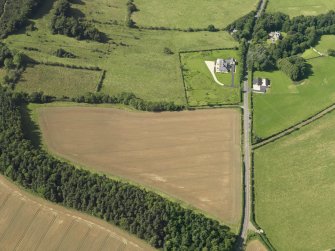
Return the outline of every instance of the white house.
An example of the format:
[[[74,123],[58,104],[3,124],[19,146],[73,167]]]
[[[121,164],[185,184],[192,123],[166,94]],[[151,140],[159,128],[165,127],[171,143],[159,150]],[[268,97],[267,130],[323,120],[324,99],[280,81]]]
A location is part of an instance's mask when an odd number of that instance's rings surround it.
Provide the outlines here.
[[[273,32],[270,32],[269,35],[270,40],[271,38],[272,43],[274,43],[279,40],[281,39],[281,33],[277,31]]]
[[[215,71],[218,73],[228,73],[232,71],[232,69],[235,73],[235,69],[236,61],[234,58],[229,58],[231,59],[217,59],[215,63]]]
[[[270,81],[268,79],[264,78],[255,78],[253,81],[253,91],[255,92],[262,93],[266,93],[267,90],[270,86]]]

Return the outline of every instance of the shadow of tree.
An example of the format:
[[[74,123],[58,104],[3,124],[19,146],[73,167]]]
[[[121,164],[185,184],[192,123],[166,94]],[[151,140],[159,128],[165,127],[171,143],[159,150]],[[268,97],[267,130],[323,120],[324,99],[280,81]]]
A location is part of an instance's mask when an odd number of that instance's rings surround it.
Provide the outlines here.
[[[33,19],[38,19],[42,18],[46,15],[49,14],[52,9],[53,5],[56,0],[44,0],[41,5],[33,16]]]
[[[20,109],[21,114],[22,118],[22,127],[24,138],[31,141],[32,145],[36,148],[41,148],[42,142],[42,138],[40,129],[37,123],[36,123],[31,119],[32,111],[33,110],[29,109],[27,105],[23,105]]]

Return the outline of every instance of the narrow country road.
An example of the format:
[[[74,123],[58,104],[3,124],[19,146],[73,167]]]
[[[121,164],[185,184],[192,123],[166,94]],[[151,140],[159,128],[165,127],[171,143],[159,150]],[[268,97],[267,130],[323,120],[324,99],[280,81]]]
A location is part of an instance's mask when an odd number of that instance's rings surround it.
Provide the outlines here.
[[[243,250],[243,245],[246,241],[248,233],[249,228],[252,228],[250,221],[251,211],[251,188],[252,190],[251,183],[251,144],[250,140],[251,128],[251,120],[252,120],[249,108],[249,95],[252,90],[249,86],[248,79],[248,74],[246,74],[243,89],[243,114],[244,150],[243,148],[244,156],[244,199],[243,220],[239,237],[237,245],[237,250]],[[256,21],[261,15],[266,5],[267,0],[260,0],[259,7],[257,13],[255,17]]]
[[[251,202],[251,163],[250,158],[251,154],[250,139],[251,119],[249,107],[249,97],[250,89],[248,83],[248,79],[244,81],[243,108],[243,115],[244,145],[244,190],[244,214],[241,233],[240,237],[244,241],[246,240],[249,227],[250,216]]]

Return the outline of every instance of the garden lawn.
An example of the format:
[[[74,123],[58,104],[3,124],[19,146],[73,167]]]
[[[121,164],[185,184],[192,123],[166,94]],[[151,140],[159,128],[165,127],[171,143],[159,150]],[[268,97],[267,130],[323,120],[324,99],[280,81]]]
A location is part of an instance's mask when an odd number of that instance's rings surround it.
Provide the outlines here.
[[[335,1],[325,0],[294,0],[296,1],[288,0],[269,0],[268,6],[267,7],[267,11],[270,12],[282,12],[287,14],[291,16],[292,17],[302,15],[309,16],[321,14],[335,9]]]
[[[19,82],[16,86],[16,90],[25,92],[29,93],[36,92],[43,92],[44,94],[59,97],[75,97],[79,95],[83,95],[89,92],[95,92],[101,73],[100,71],[96,71],[77,69],[72,69],[63,67],[53,66],[39,65],[35,65],[32,67],[28,67],[24,73],[23,73]]]
[[[231,87],[231,73],[225,74],[224,73],[216,74],[219,81],[226,85],[222,86],[215,82],[208,68],[205,63],[205,61],[214,61],[219,58],[223,58],[226,59],[232,57],[238,60],[238,50],[217,50],[215,51],[184,53],[181,54],[182,67],[189,105],[192,106],[205,106],[212,105],[235,104],[240,103],[240,81],[238,75],[240,70],[238,65],[237,68],[237,73],[235,73],[234,88]]]
[[[279,251],[284,250],[329,250],[335,247],[335,220],[334,215],[335,185],[334,181],[335,173],[335,136],[334,131],[335,113],[333,112],[301,129],[300,130],[256,150],[254,162],[255,174],[255,205],[256,221],[265,232],[272,245]]]
[[[308,61],[312,66],[313,73],[305,80],[299,84],[295,84],[283,73],[278,71],[272,72],[255,72],[254,77],[268,77],[271,81],[271,87],[269,92],[265,94],[254,94],[253,98],[254,108],[254,125],[253,127],[254,135],[263,138],[268,137],[304,120],[329,106],[335,102],[335,72],[333,68],[335,61],[335,57],[319,57]]]
[[[237,1],[223,0],[219,1],[211,0],[204,1],[200,0],[187,1],[181,0],[159,0],[161,1],[153,0],[135,0],[134,2],[139,10],[132,15],[132,19],[140,26],[149,26],[177,28],[205,28],[209,25],[212,24],[219,28],[224,28],[229,24],[253,10],[256,10],[258,2],[257,0],[245,0]]]
[[[98,66],[106,71],[106,77],[103,84],[102,93],[115,94],[122,92],[132,92],[140,98],[153,101],[173,101],[179,104],[186,104],[179,59],[178,50],[192,50],[209,49],[225,47],[232,47],[239,44],[226,32],[197,32],[191,33],[171,31],[154,31],[130,29],[122,25],[115,25],[105,24],[107,14],[109,13],[111,19],[115,19],[111,8],[102,9],[105,0],[96,0],[92,2],[81,0],[86,5],[78,4],[73,4],[73,8],[77,9],[86,15],[86,19],[93,19],[103,22],[94,24],[111,39],[108,43],[100,43],[89,41],[81,41],[61,35],[52,35],[49,28],[51,16],[50,11],[50,1],[46,1],[43,12],[39,13],[38,18],[32,20],[38,29],[34,31],[23,31],[18,34],[12,35],[3,41],[12,49],[22,51],[35,60],[54,62],[84,66]],[[75,59],[59,58],[53,55],[58,48],[62,48],[76,55]],[[167,56],[164,52],[165,47],[170,48],[175,54]],[[89,10],[87,6],[95,5],[97,9]]]

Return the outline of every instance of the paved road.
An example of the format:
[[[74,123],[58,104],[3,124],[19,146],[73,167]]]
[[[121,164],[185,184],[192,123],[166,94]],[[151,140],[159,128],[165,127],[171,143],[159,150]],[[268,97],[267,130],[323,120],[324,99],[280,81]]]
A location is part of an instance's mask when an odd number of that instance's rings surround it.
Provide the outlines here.
[[[244,101],[243,106],[244,113],[243,117],[244,121],[243,120],[244,134],[244,164],[245,168],[244,179],[245,191],[244,204],[245,202],[244,209],[244,216],[241,234],[240,237],[245,241],[248,233],[250,217],[251,201],[251,163],[250,159],[251,153],[250,140],[251,118],[249,107],[249,96],[250,90],[247,79],[244,83],[244,92],[243,97]]]
[[[335,104],[334,104],[323,111],[317,114],[303,122],[300,123],[290,128],[289,128],[282,132],[259,143],[253,145],[254,150],[255,149],[259,147],[263,146],[280,138],[291,133],[296,130],[301,128],[301,127],[305,126],[322,117],[328,113],[334,110],[335,110]]]
[[[239,238],[238,242],[238,249],[242,249],[243,244],[246,240],[249,228],[252,228],[250,221],[251,209],[251,165],[251,144],[250,140],[251,126],[251,116],[249,108],[249,93],[252,91],[248,83],[248,75],[246,75],[244,83],[243,105],[244,115],[243,127],[244,133],[244,150],[243,148],[244,154],[244,193],[244,215]],[[254,18],[258,19],[263,11],[267,1],[265,0],[261,0],[260,8],[257,10],[257,14]]]

